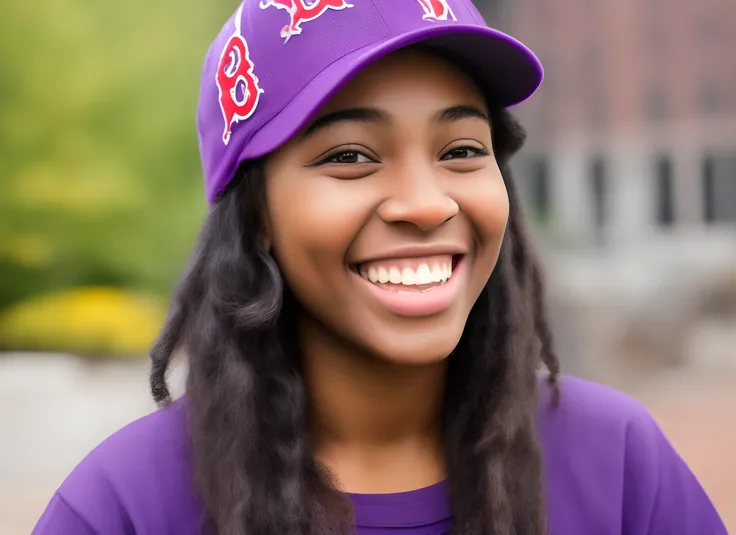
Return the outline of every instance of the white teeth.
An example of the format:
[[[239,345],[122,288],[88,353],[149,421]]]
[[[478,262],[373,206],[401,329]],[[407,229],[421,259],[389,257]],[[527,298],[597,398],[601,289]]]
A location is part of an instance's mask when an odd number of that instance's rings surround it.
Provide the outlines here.
[[[452,275],[452,265],[448,263],[446,264],[436,264],[431,267],[427,264],[423,264],[419,265],[416,271],[410,268],[401,269],[395,266],[372,266],[366,269],[364,266],[360,266],[359,272],[362,277],[374,283],[384,283],[400,284],[408,286],[421,285],[446,282]]]
[[[417,284],[416,279],[416,274],[413,270],[409,268],[405,268],[402,272],[401,284],[406,285],[413,285]]]
[[[440,282],[434,280],[432,273],[427,264],[423,264],[419,266],[416,272],[416,276],[415,283],[418,285],[429,284],[433,282]]]

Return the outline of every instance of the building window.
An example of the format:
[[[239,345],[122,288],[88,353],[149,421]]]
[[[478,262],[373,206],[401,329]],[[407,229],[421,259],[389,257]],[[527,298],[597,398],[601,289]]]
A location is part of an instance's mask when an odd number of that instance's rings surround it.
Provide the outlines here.
[[[531,163],[529,190],[531,209],[535,217],[540,221],[545,222],[549,220],[551,210],[550,177],[548,157],[541,155],[532,158]]]
[[[500,0],[474,0],[473,2],[480,13],[483,15],[484,19],[490,23],[495,23],[499,22],[501,14],[501,10],[503,6],[503,2]]]
[[[705,154],[702,163],[702,187],[704,207],[704,219],[708,224],[729,223],[736,223],[736,152],[729,154]]]
[[[668,227],[672,226],[675,220],[674,207],[674,196],[671,158],[667,155],[662,155],[657,158],[655,165],[655,205],[656,220],[658,224],[663,227]]]
[[[603,237],[600,233],[605,227],[608,222],[608,208],[607,204],[608,191],[606,163],[603,157],[594,155],[589,164],[590,191],[592,204],[593,222],[596,229],[600,237]]]
[[[702,189],[704,205],[704,218],[707,223],[713,223],[715,219],[715,215],[713,191],[713,159],[711,155],[704,155],[701,167],[702,179]]]

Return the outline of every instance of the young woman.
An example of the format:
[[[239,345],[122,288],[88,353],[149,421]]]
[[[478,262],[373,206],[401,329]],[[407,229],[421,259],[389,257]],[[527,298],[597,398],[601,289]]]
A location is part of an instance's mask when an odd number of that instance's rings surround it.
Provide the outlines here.
[[[165,407],[116,433],[86,458],[56,493],[34,532],[38,534],[392,535],[725,535],[725,529],[700,485],[642,407],[613,390],[571,378],[561,379],[544,314],[540,276],[526,232],[507,162],[523,143],[523,132],[505,109],[530,97],[542,80],[541,66],[528,48],[485,25],[469,0],[314,0],[247,0],[223,29],[206,58],[197,124],[210,211],[190,266],[174,296],[170,316],[153,351],[152,390]],[[191,362],[185,398],[171,403],[164,377],[173,351],[183,349]]]

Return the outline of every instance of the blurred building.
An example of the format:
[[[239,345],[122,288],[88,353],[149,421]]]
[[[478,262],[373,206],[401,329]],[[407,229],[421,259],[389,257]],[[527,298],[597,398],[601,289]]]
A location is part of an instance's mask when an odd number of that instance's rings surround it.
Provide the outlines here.
[[[538,93],[514,110],[528,131],[528,141],[516,160],[516,176],[548,263],[553,320],[560,349],[573,371],[586,370],[595,375],[596,362],[626,359],[639,363],[734,359],[730,347],[736,339],[713,334],[714,295],[736,295],[736,59],[736,2],[732,0],[555,0],[476,0],[489,22],[525,42],[538,54],[545,67],[545,79]],[[720,327],[718,332],[736,332],[736,314]]]
[[[527,197],[536,216],[568,241],[584,244],[628,240],[684,227],[736,226],[736,62],[732,56],[736,48],[736,3],[732,0],[621,0],[614,2],[582,0],[526,0],[478,2],[487,17],[529,45],[540,57],[547,73],[541,90],[527,103],[519,107],[519,114],[531,134],[522,163]]]
[[[502,14],[501,10],[504,5],[509,0],[473,0],[476,6],[488,22],[498,22]]]

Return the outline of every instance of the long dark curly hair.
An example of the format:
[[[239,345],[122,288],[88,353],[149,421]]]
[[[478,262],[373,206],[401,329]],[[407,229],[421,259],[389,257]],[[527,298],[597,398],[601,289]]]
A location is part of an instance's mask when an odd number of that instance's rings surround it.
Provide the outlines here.
[[[151,391],[161,405],[171,402],[165,375],[175,350],[182,348],[189,358],[187,400],[196,486],[217,535],[346,535],[351,533],[353,519],[350,501],[334,487],[326,470],[314,460],[308,433],[306,396],[296,337],[297,303],[282,279],[278,265],[263,246],[262,229],[265,185],[263,161],[245,162],[223,197],[212,207],[189,266],[175,292],[167,321],[152,351]],[[523,144],[525,132],[506,110],[496,110],[491,113],[494,149],[509,195],[511,210],[498,264],[470,314],[462,338],[449,359],[443,419],[446,460],[456,535],[542,535],[546,533],[543,473],[540,448],[536,434],[538,370],[542,364],[548,369],[548,380],[557,395],[559,368],[545,316],[541,273],[528,236],[508,161]]]

